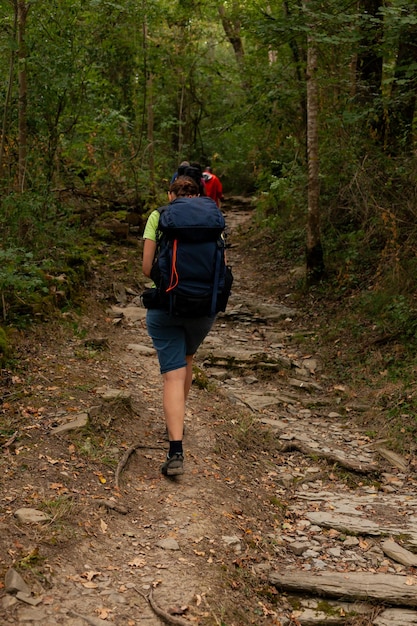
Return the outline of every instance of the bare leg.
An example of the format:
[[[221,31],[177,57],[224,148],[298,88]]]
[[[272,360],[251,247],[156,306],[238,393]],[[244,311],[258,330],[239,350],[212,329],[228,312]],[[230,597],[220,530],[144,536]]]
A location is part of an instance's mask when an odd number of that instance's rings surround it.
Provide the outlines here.
[[[194,355],[187,355],[186,358],[187,363],[186,370],[185,389],[184,387],[185,397],[185,401],[187,400],[190,389],[191,388],[193,371],[192,369],[193,359]]]
[[[192,372],[193,355],[186,356],[187,366],[167,373],[163,375],[163,403],[165,419],[169,436],[169,440],[182,440],[183,436],[185,409],[185,404],[191,387],[193,371]]]
[[[185,395],[187,375],[187,366],[179,369],[168,372],[163,375],[164,386],[163,389],[163,401],[164,413],[170,441],[180,441],[183,437],[183,432],[185,409],[185,403],[186,395]]]

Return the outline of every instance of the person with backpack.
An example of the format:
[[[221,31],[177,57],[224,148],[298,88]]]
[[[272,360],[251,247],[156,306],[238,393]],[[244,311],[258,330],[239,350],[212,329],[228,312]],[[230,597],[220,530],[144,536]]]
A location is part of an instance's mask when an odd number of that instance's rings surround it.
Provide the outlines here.
[[[224,240],[222,236],[225,226],[224,216],[211,198],[199,196],[198,184],[190,177],[180,176],[169,186],[169,204],[153,211],[148,218],[143,235],[144,240],[142,264],[143,273],[154,281],[154,286],[142,294],[143,305],[148,309],[146,317],[147,329],[157,353],[163,381],[163,407],[169,440],[169,450],[160,471],[167,476],[175,476],[183,473],[183,435],[186,400],[192,383],[192,367],[194,355],[212,327],[218,311],[225,310],[233,279],[231,271],[226,265]]]
[[[170,183],[171,185],[179,176],[183,176],[185,172],[186,168],[190,167],[190,164],[187,160],[183,160],[179,165],[177,170],[173,175],[171,178]]]
[[[219,208],[221,207],[221,202],[223,199],[223,188],[222,184],[220,180],[212,171],[211,167],[207,166],[203,173],[203,178],[205,182],[205,187],[206,195],[212,198],[216,203]]]
[[[172,184],[178,177],[182,176],[186,176],[191,178],[196,181],[199,187],[199,195],[207,195],[205,188],[205,179],[203,175],[202,168],[199,162],[194,162],[182,161],[178,167],[177,171],[173,175],[171,179],[170,184]]]

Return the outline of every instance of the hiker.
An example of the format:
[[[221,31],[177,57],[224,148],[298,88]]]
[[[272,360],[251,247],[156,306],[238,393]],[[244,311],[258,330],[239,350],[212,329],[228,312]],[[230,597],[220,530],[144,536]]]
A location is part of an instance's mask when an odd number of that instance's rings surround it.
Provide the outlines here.
[[[207,196],[205,185],[205,181],[200,163],[195,161],[196,162],[191,162],[189,166],[184,169],[183,175],[190,177],[198,183],[199,189],[199,196]]]
[[[217,311],[225,309],[233,278],[230,269],[225,266],[223,241],[220,236],[225,227],[224,218],[213,201],[207,197],[199,197],[199,187],[192,178],[183,176],[176,179],[170,186],[168,196],[171,204],[153,211],[148,218],[143,235],[144,241],[142,267],[144,275],[151,278],[161,286],[161,277],[175,275],[177,281],[173,287],[147,289],[142,296],[143,304],[148,309],[146,318],[147,328],[157,353],[163,381],[163,407],[169,440],[169,451],[160,471],[168,477],[183,474],[183,437],[185,405],[192,382],[192,365],[194,355],[213,325]],[[166,222],[172,223],[174,212],[184,224],[196,214],[202,228],[181,226],[182,235],[172,242],[163,231]],[[210,295],[202,297],[175,292],[174,288],[178,283],[195,289],[195,283],[202,279],[205,270],[204,265],[208,266]],[[220,253],[223,272],[223,292],[217,291],[215,298],[213,284],[221,284],[212,280],[213,266],[217,268],[217,261],[213,262]],[[170,258],[175,272],[170,269],[164,273],[163,252],[170,244],[175,246],[175,254],[169,252],[166,258]],[[208,240],[210,227],[215,234]],[[202,237],[196,242],[191,240],[196,236]],[[172,260],[172,255],[178,261],[175,266]],[[229,277],[229,285],[226,284],[226,273]],[[159,260],[155,264],[155,255]],[[174,295],[168,292],[174,289]],[[182,257],[182,250],[186,251]]]
[[[183,160],[178,167],[177,171],[174,173],[171,179],[170,184],[172,184],[179,176],[183,176],[186,168],[190,166],[190,164],[187,160]]]
[[[211,167],[207,166],[203,172],[203,176],[205,184],[206,195],[212,198],[216,203],[219,208],[221,208],[221,202],[223,199],[223,189],[222,184],[220,180],[212,171]]]

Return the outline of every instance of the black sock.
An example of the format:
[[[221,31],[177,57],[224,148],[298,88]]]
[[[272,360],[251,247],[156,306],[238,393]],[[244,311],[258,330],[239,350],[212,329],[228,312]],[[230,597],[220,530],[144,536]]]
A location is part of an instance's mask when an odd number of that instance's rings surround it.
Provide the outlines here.
[[[170,441],[169,450],[169,452],[168,456],[171,457],[176,454],[178,453],[182,454],[183,453],[183,449],[182,440],[178,440],[180,441]]]

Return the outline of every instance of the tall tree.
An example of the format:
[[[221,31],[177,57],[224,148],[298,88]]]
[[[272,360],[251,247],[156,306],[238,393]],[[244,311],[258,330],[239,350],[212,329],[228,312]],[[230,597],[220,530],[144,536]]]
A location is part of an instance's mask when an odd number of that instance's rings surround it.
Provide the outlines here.
[[[218,6],[219,13],[225,33],[233,49],[238,66],[243,72],[244,68],[244,49],[241,34],[241,24],[239,3],[234,0],[232,4],[232,10],[229,15],[224,4]]]
[[[381,0],[359,0],[358,5],[359,20],[358,23],[358,32],[359,42],[356,63],[357,91],[358,98],[362,105],[368,103],[372,104],[376,96],[380,96],[381,85],[382,81],[383,59],[381,46],[383,37],[383,15],[381,10],[382,6]]]
[[[26,30],[26,22],[29,9],[29,4],[22,0],[18,0],[17,8],[18,12],[18,60],[19,64],[18,75],[19,79],[18,120],[19,133],[18,144],[18,151],[19,155],[18,162],[18,188],[20,192],[24,190],[26,180],[27,156],[27,85],[26,42],[25,38]]]
[[[17,0],[12,0],[13,12],[13,25],[12,32],[9,33],[11,42],[10,49],[10,56],[8,74],[5,100],[4,103],[0,145],[0,179],[3,178],[6,137],[8,130],[8,121],[14,75],[15,57],[15,49],[17,33],[18,12],[17,5]]]
[[[405,14],[401,18],[402,25],[400,31],[398,49],[387,118],[386,142],[388,153],[395,155],[403,153],[409,154],[412,150],[414,141],[413,124],[416,106],[417,90],[417,9],[414,2],[407,7]]]
[[[316,27],[314,21],[314,3],[310,0],[304,0],[304,4],[309,32],[307,40],[307,148],[308,174],[308,208],[306,254],[307,285],[312,285],[323,277],[324,270],[323,251],[321,242],[320,223],[320,198],[319,175],[319,131],[318,127],[319,105],[317,75],[317,49],[314,34]]]

